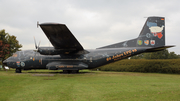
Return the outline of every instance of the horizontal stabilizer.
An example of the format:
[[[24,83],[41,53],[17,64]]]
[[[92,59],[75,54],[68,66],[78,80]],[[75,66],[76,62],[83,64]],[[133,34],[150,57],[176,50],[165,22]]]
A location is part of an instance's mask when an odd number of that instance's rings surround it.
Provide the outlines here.
[[[176,47],[173,45],[171,46],[164,46],[152,48],[147,49],[146,52],[154,52],[163,50],[167,48]]]

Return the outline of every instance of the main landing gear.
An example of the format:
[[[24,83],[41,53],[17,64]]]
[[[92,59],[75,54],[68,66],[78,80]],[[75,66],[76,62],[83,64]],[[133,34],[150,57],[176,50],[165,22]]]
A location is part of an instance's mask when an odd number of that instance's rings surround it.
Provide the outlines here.
[[[63,73],[67,73],[65,74],[72,73],[79,73],[79,70],[63,70]]]
[[[21,73],[21,69],[18,68],[17,67],[15,72],[17,73]]]

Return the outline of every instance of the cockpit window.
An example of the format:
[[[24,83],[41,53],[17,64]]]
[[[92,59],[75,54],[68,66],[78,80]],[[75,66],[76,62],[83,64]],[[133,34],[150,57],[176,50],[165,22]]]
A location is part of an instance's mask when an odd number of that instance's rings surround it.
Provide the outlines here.
[[[17,57],[17,54],[15,52],[12,57]]]

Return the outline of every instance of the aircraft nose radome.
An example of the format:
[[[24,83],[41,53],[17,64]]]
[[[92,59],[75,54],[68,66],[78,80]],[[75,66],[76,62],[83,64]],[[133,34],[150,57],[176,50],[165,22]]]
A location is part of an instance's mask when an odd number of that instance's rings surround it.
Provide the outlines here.
[[[5,60],[4,59],[3,64],[7,66],[7,60]]]

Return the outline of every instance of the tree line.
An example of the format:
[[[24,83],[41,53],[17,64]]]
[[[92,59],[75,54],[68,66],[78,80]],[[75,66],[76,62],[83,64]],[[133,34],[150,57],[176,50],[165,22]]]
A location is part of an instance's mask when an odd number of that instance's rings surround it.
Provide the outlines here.
[[[126,72],[135,72],[152,73],[167,73],[176,74],[180,74],[180,59],[124,59],[124,60],[113,62],[115,63],[108,64],[91,70],[97,70],[97,69],[101,71],[109,71]]]
[[[175,54],[175,52],[170,52],[166,49],[163,49],[165,50],[154,52],[144,53],[137,55],[131,57],[130,59],[179,59],[180,57],[180,55]]]

